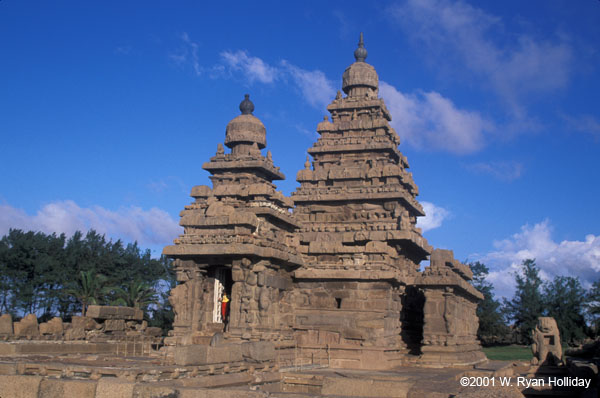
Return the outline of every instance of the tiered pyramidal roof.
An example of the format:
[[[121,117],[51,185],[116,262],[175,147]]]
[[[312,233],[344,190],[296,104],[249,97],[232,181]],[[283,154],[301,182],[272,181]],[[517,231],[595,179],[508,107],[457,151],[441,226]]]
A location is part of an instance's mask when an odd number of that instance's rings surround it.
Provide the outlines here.
[[[175,244],[164,249],[164,254],[179,258],[203,256],[208,263],[223,263],[223,257],[233,257],[242,255],[269,258],[282,264],[296,265],[302,262],[295,248],[295,240],[292,233],[297,227],[294,217],[288,211],[292,206],[292,201],[277,190],[272,181],[286,178],[273,163],[270,152],[264,157],[260,150],[266,147],[266,130],[262,122],[252,114],[254,107],[247,94],[240,105],[241,114],[229,122],[226,128],[225,145],[232,149],[227,154],[220,143],[216,155],[208,162],[203,164],[203,168],[211,173],[213,188],[203,185],[193,187],[191,196],[196,200],[182,211],[180,225],[184,226],[184,234],[175,240]]]
[[[312,168],[308,156],[305,169],[298,172],[297,180],[301,185],[292,195],[296,207],[294,213],[301,224],[300,237],[300,250],[305,256],[305,266],[295,272],[296,278],[357,279],[393,279],[403,283],[411,283],[418,271],[419,263],[430,254],[431,248],[416,226],[416,217],[425,215],[416,198],[418,189],[413,180],[407,160],[398,149],[400,138],[390,125],[391,117],[382,98],[378,97],[378,76],[373,66],[365,62],[367,55],[361,32],[359,44],[354,54],[356,61],[344,71],[342,88],[346,96],[338,92],[337,97],[327,108],[331,115],[331,122],[327,117],[316,127],[320,137],[307,152],[313,157]]]

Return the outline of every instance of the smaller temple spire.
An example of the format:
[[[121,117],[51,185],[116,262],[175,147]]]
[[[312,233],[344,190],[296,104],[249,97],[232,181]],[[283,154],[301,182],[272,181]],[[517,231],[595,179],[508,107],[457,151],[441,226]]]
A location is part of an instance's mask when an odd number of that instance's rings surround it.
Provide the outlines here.
[[[364,62],[367,57],[367,51],[364,47],[363,31],[362,33],[361,31],[358,46],[354,53],[355,58],[357,62]]]
[[[249,94],[245,94],[245,98],[240,104],[239,108],[242,114],[246,115],[247,114],[252,114],[254,110],[254,104],[249,99]]]

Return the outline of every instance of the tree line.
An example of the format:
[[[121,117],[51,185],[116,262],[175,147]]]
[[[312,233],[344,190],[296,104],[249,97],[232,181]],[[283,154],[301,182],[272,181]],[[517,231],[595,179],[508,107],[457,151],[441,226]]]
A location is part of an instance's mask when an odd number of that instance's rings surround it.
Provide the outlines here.
[[[529,344],[531,340],[531,332],[540,316],[550,316],[556,320],[563,342],[572,345],[582,342],[585,338],[598,336],[600,329],[600,281],[595,282],[590,289],[585,290],[578,278],[567,276],[556,276],[553,280],[544,282],[540,275],[540,270],[533,258],[522,261],[519,272],[514,273],[516,289],[512,299],[495,300],[492,285],[486,278],[490,271],[482,262],[469,263],[474,275],[472,283],[484,295],[484,299],[477,308],[477,314],[480,322],[477,336],[484,342],[495,343],[504,340],[510,335],[516,337],[518,341]]]
[[[84,313],[88,304],[109,304],[134,306],[145,310],[147,319],[155,326],[167,328],[173,317],[167,298],[168,291],[174,283],[170,262],[166,257],[152,258],[150,250],[142,250],[136,242],[124,244],[121,240],[113,241],[93,230],[84,234],[78,231],[68,238],[63,234],[50,234],[12,229],[0,241],[0,313],[8,313],[17,319],[28,313],[36,314],[42,321],[57,316],[66,319],[77,313]]]

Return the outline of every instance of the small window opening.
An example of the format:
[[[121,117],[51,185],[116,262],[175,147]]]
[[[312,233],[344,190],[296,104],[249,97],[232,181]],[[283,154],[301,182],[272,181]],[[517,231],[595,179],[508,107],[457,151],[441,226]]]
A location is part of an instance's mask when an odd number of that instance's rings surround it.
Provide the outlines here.
[[[342,299],[340,298],[335,298],[336,302],[336,305],[339,310],[341,307]]]

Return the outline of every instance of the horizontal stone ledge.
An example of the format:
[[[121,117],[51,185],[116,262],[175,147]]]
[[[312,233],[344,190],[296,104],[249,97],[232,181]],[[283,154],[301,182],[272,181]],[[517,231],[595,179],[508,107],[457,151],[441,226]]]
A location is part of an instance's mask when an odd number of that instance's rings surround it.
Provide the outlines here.
[[[265,258],[269,258],[296,265],[302,265],[304,262],[301,256],[284,252],[277,249],[260,246],[252,244],[235,243],[223,244],[201,244],[186,243],[167,246],[163,249],[163,254],[170,256],[190,256],[188,257],[222,255],[229,256],[233,255],[240,256],[253,256]]]
[[[116,319],[123,320],[143,320],[143,316],[144,314],[142,310],[138,308],[119,306],[105,306],[91,305],[87,307],[86,316],[90,318],[110,320]]]
[[[372,271],[364,270],[366,271],[346,270],[324,270],[309,269],[305,270],[296,270],[294,273],[294,277],[298,279],[340,279],[363,280],[376,280],[383,279],[404,281],[406,279],[399,273],[391,271]]]

